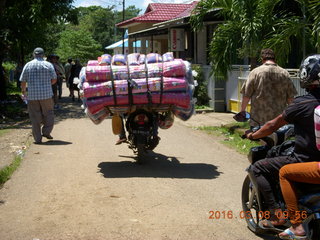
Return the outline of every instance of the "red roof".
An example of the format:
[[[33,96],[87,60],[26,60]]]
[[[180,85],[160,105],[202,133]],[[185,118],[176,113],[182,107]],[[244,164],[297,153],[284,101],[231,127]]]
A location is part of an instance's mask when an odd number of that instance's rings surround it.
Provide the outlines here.
[[[135,23],[140,23],[144,22],[155,23],[167,21],[178,17],[183,17],[190,16],[190,14],[193,9],[198,2],[196,1],[193,2],[189,4],[182,4],[160,3],[153,3],[149,4],[144,14],[127,20],[116,24],[116,26],[121,27],[129,25]]]

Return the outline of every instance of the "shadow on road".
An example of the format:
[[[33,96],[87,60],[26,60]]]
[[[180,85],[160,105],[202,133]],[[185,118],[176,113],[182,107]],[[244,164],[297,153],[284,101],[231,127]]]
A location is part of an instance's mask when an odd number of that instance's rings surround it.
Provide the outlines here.
[[[135,177],[178,178],[201,179],[213,179],[218,177],[222,173],[217,171],[217,167],[213,165],[209,164],[199,163],[180,163],[178,159],[175,157],[166,156],[161,154],[152,152],[148,154],[148,158],[146,163],[140,165],[133,161],[111,162],[103,162],[98,165],[102,174],[106,178],[128,178]],[[121,157],[134,159],[134,156],[119,156]]]
[[[62,121],[68,119],[76,119],[85,118],[86,116],[83,109],[81,108],[82,102],[82,101],[79,102],[76,100],[73,102],[71,97],[62,97],[59,101],[60,108],[56,110],[55,111],[55,122]]]
[[[68,145],[73,143],[71,142],[70,142],[59,140],[50,140],[46,142],[42,142],[42,145]]]

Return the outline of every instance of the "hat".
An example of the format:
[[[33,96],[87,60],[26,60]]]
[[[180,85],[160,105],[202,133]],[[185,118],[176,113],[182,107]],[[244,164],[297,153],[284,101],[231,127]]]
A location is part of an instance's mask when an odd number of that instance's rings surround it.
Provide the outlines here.
[[[35,55],[40,55],[44,54],[44,50],[42,48],[38,47],[39,48],[35,48],[33,52]]]
[[[54,54],[51,54],[47,57],[50,58],[55,58],[59,59],[60,57],[56,54],[52,53]]]

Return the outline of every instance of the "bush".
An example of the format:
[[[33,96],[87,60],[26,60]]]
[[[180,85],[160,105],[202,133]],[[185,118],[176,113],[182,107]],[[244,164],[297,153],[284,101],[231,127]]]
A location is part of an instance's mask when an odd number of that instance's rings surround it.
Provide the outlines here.
[[[194,76],[194,79],[197,81],[198,85],[195,89],[194,96],[196,99],[197,97],[197,103],[195,104],[200,105],[209,106],[209,102],[210,98],[208,95],[208,91],[207,88],[208,82],[204,77],[203,71],[201,66],[199,65],[194,65],[196,64],[192,65],[192,70],[196,72],[198,76]]]

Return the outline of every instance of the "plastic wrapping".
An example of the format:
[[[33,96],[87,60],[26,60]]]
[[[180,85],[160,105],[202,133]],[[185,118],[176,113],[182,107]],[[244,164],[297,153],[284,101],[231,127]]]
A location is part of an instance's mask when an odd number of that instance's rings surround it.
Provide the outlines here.
[[[169,52],[163,55],[152,53],[146,55],[137,53],[130,54],[127,56],[119,54],[112,56],[105,54],[98,58],[98,60],[90,60],[87,66],[82,69],[80,73],[80,81],[79,86],[83,101],[83,106],[88,116],[95,124],[99,124],[104,119],[113,114],[122,114],[129,113],[138,108],[143,108],[158,112],[165,112],[170,115],[169,121],[162,123],[164,129],[169,128],[173,122],[173,115],[185,121],[189,119],[194,113],[194,108],[196,100],[193,96],[195,86],[190,63],[181,59],[174,59],[173,54]]]

